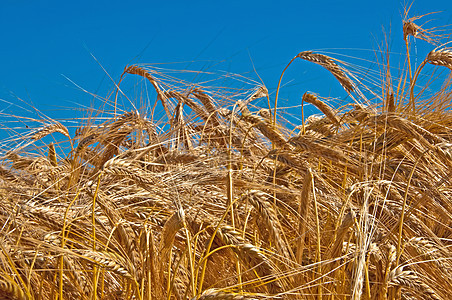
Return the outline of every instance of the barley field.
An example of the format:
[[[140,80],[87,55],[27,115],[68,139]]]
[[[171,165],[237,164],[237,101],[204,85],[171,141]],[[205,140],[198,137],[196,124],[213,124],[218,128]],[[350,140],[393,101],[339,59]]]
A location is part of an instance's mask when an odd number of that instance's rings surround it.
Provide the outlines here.
[[[303,94],[297,124],[278,103],[282,80],[275,91],[240,76],[217,74],[217,81],[188,82],[177,77],[179,73],[147,65],[126,66],[111,95],[105,98],[103,107],[89,109],[84,117],[63,121],[43,117],[32,119],[19,115],[6,116],[13,122],[32,121],[38,126],[4,129],[10,135],[1,142],[0,177],[0,299],[397,299],[450,299],[452,292],[452,76],[452,51],[447,30],[427,27],[429,15],[411,17],[407,15],[403,23],[403,39],[400,43],[406,51],[394,67],[387,49],[377,52],[380,59],[372,73],[366,73],[350,63],[316,51],[301,51],[287,66],[298,60],[327,70],[348,95],[350,103],[338,106],[335,99],[309,92]],[[149,106],[127,109],[120,104],[131,97],[123,92],[121,85],[135,79],[138,89],[153,89]],[[431,50],[426,57],[415,57],[414,42],[428,44]],[[225,76],[243,83],[241,88],[220,85]],[[307,116],[303,110],[308,105],[319,110],[320,114]]]

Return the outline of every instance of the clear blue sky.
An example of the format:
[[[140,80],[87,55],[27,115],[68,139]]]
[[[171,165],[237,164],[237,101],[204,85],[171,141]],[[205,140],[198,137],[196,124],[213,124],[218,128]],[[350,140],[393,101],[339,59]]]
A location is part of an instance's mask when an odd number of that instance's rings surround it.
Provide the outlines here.
[[[192,61],[203,62],[196,64],[185,63],[179,66],[195,69],[204,65],[257,78],[252,71],[252,60],[257,71],[270,89],[275,88],[280,73],[289,60],[303,50],[322,49],[363,57],[370,60],[375,59],[373,52],[383,37],[383,27],[391,33],[390,42],[392,51],[399,51],[402,41],[401,24],[404,2],[395,0],[303,1],[122,1],[115,0],[103,1],[58,1],[0,0],[1,45],[0,50],[0,98],[12,102],[17,97],[31,103],[51,116],[58,106],[70,107],[78,103],[87,106],[92,97],[78,90],[64,76],[91,92],[106,96],[112,84],[91,55],[95,56],[112,77],[117,80],[126,65],[134,63],[162,63]],[[284,80],[289,83],[284,94],[286,103],[297,103],[304,92],[310,90],[326,96],[335,94],[340,87],[332,77],[325,78],[318,67],[299,62],[293,65]],[[452,2],[448,0],[416,0],[411,10],[412,15],[438,11],[444,11],[435,16],[439,24],[452,24]],[[336,48],[346,48],[351,50],[340,50]],[[0,102],[0,108],[6,104]]]

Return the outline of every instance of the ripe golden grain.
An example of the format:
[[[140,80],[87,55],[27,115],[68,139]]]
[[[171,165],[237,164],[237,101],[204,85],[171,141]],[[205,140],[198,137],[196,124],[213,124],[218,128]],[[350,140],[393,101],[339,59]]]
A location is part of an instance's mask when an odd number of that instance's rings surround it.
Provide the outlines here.
[[[119,115],[115,94],[115,110],[109,118],[106,111],[99,111],[99,116],[81,120],[75,135],[79,145],[73,148],[69,130],[57,121],[41,122],[40,129],[7,140],[2,146],[0,161],[0,298],[22,299],[318,299],[364,297],[368,299],[448,299],[452,293],[451,232],[452,198],[452,139],[451,86],[450,77],[439,91],[433,86],[420,87],[416,80],[423,68],[418,68],[414,78],[408,66],[395,87],[388,87],[396,78],[378,83],[382,95],[370,94],[378,103],[373,106],[353,104],[334,109],[330,98],[320,99],[309,92],[304,95],[304,102],[314,104],[323,114],[290,124],[281,113],[277,123],[272,107],[256,107],[250,102],[265,97],[269,103],[273,91],[254,83],[242,88],[208,85],[176,79],[153,67],[129,66],[120,81],[125,83],[131,74],[142,76],[153,85],[157,95],[145,108],[127,109]],[[343,63],[331,57],[304,50],[295,57],[321,65],[336,77],[348,93],[355,93],[357,75],[344,68]],[[443,46],[432,50],[423,63],[452,68],[451,49]],[[405,22],[403,43],[411,37],[429,39],[427,31],[413,21]],[[147,108],[161,102],[162,113]],[[52,143],[46,142],[49,134],[57,132]],[[415,97],[413,91],[424,90]]]

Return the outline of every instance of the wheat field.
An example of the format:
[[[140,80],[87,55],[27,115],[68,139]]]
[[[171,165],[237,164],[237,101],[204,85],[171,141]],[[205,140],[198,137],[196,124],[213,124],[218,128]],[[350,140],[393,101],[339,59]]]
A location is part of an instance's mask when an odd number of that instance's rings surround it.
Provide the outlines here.
[[[309,104],[321,113],[304,118],[304,111],[295,125],[277,104],[283,75],[276,91],[269,91],[264,84],[246,84],[247,88],[219,87],[209,82],[187,82],[162,69],[140,65],[127,66],[102,110],[93,110],[86,117],[66,122],[47,118],[35,119],[39,126],[24,129],[20,134],[10,128],[10,137],[1,142],[0,174],[0,298],[5,299],[380,299],[450,299],[452,292],[452,76],[452,49],[447,46],[448,32],[420,25],[429,15],[408,17],[408,10],[403,25],[403,45],[406,49],[397,75],[390,64],[389,53],[384,51],[371,80],[351,64],[328,55],[313,51],[302,51],[290,62],[303,61],[328,70],[349,96],[349,104],[337,106],[334,99],[308,92],[303,95],[301,110]],[[155,96],[146,110],[121,108],[120,102],[126,97],[120,85],[132,79],[152,90]],[[431,50],[426,57],[413,57],[413,44],[416,39],[429,45]],[[26,117],[9,116],[20,121]]]

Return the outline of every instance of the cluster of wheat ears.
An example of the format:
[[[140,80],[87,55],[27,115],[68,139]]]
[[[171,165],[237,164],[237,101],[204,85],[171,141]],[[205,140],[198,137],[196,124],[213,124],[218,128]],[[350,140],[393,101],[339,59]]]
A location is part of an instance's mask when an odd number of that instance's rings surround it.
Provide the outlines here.
[[[416,24],[421,16],[404,20],[405,66],[397,77],[392,76],[388,55],[378,71],[379,83],[370,88],[343,61],[312,51],[301,52],[290,62],[303,60],[325,67],[339,82],[352,100],[346,105],[336,108],[325,98],[306,92],[302,99],[303,104],[317,107],[323,114],[309,117],[291,128],[277,105],[280,83],[273,99],[264,85],[258,85],[245,91],[225,88],[215,89],[193,82],[185,84],[153,67],[127,66],[107,104],[111,104],[110,117],[81,119],[75,133],[69,123],[43,119],[41,127],[12,137],[2,147],[0,170],[0,297],[8,299],[382,299],[450,299],[452,292],[452,137],[451,89],[452,50],[442,44],[446,36],[436,29]],[[120,112],[117,104],[123,95],[120,86],[122,80],[131,77],[152,85],[156,96],[154,108],[147,115],[135,110]],[[414,39],[425,40],[433,49],[417,68],[410,57]],[[429,83],[438,77],[428,71],[445,73],[441,86]],[[257,101],[268,102],[268,107],[260,109],[252,104]],[[61,150],[63,142],[70,144],[70,150]],[[160,109],[161,115],[157,122],[155,116]]]

